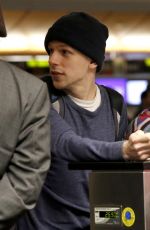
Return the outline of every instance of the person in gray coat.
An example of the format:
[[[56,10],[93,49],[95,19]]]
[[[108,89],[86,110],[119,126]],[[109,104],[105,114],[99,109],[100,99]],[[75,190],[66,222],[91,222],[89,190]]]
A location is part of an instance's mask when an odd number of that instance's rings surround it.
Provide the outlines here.
[[[35,77],[13,65],[4,61],[0,60],[0,230],[12,229],[18,217],[22,215],[27,210],[32,209],[35,205],[39,195],[50,165],[50,131],[49,116],[50,106],[47,87],[45,83]],[[0,9],[0,37],[6,37],[7,33],[6,32],[2,11]]]

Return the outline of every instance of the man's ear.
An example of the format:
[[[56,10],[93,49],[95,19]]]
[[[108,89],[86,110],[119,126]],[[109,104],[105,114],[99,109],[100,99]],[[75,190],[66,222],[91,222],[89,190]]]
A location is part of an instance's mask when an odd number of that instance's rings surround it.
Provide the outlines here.
[[[98,65],[95,63],[97,62],[95,62],[92,60],[91,59],[90,66],[92,69],[96,69]]]

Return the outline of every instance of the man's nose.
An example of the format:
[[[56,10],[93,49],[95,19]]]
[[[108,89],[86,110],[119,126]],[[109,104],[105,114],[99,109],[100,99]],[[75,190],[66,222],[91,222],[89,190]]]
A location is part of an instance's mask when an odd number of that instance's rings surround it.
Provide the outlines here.
[[[49,64],[52,64],[50,65],[54,64],[58,64],[60,60],[59,54],[56,52],[54,52],[50,54],[49,57]]]

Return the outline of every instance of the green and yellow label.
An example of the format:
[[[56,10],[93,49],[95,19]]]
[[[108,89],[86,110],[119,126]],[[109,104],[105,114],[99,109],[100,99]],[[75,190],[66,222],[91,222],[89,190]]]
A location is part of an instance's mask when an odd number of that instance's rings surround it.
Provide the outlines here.
[[[123,224],[127,227],[130,227],[134,224],[135,220],[135,213],[133,209],[129,207],[127,207],[123,209],[122,214],[122,220]]]

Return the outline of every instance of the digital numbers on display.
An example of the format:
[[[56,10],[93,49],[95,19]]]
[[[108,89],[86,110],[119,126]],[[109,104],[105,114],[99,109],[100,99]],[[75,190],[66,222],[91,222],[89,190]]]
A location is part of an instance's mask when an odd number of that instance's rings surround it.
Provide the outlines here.
[[[103,218],[118,218],[118,214],[119,215],[117,211],[100,211],[99,214],[100,217]]]

